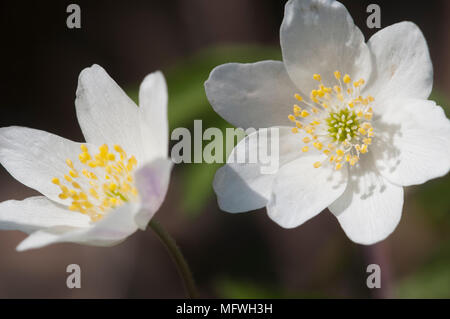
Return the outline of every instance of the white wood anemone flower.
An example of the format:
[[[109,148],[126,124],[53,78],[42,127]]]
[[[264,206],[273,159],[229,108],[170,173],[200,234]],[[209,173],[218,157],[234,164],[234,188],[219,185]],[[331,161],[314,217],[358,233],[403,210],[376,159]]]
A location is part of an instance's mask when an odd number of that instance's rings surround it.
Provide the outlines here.
[[[213,184],[221,209],[231,213],[243,212],[266,207],[269,217],[284,228],[297,227],[327,208],[335,215],[346,234],[353,242],[369,245],[381,241],[394,231],[400,220],[403,206],[403,187],[422,183],[447,174],[450,168],[450,124],[441,107],[428,100],[433,85],[433,70],[427,45],[422,33],[416,25],[410,22],[396,23],[377,32],[367,43],[346,9],[340,2],[329,0],[289,0],[286,5],[280,35],[283,61],[263,61],[251,64],[230,63],[216,67],[205,84],[206,93],[214,110],[234,126],[245,128],[279,127],[279,154],[280,168],[276,174],[261,175],[259,165],[229,163],[218,170]],[[258,132],[249,135],[237,145],[230,157],[239,151],[257,152]]]
[[[20,251],[40,247],[59,242],[70,242],[98,246],[111,246],[124,240],[139,228],[143,231],[162,203],[167,192],[172,164],[168,156],[167,88],[164,77],[161,72],[150,73],[141,84],[139,94],[139,108],[100,66],[94,65],[80,73],[75,103],[77,115],[86,143],[77,143],[50,133],[25,127],[0,127],[0,162],[13,177],[25,185],[38,191],[44,196],[31,197],[21,201],[11,200],[0,203],[0,229],[22,231],[30,234],[16,249]]]

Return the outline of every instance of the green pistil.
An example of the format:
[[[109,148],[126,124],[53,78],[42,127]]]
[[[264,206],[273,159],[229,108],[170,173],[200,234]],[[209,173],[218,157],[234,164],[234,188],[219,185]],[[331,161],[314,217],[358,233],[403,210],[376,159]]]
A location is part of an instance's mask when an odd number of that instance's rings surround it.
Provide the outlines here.
[[[347,109],[343,109],[338,112],[333,112],[328,115],[330,115],[326,120],[328,127],[328,131],[331,138],[335,141],[343,142],[346,140],[350,140],[355,137],[358,131],[359,126],[359,122],[356,113]],[[339,129],[342,128],[341,132],[338,138]]]

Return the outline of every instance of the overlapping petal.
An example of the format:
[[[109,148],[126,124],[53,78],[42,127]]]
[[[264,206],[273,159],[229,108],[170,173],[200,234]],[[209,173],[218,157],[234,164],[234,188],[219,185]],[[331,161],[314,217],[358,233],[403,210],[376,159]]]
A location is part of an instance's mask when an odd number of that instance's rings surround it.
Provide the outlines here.
[[[84,136],[87,142],[96,145],[100,145],[107,144],[112,145],[117,144],[124,148],[127,153],[132,154],[138,159],[138,163],[142,163],[145,159],[142,144],[138,107],[106,72],[103,68],[97,65],[85,69],[80,73],[75,103],[78,120]]]
[[[316,85],[312,78],[312,74],[320,74],[327,85],[334,83],[333,73],[337,70],[343,73],[347,73],[356,79],[364,78],[368,80],[371,70],[371,63],[370,52],[365,42],[363,34],[355,25],[352,18],[345,7],[339,2],[332,0],[289,0],[285,7],[285,13],[280,32],[280,37],[283,59],[286,69],[292,80],[303,92],[309,93]]]
[[[347,170],[335,171],[333,167],[329,166],[325,166],[320,168],[314,168],[313,163],[324,160],[324,155],[306,155],[288,163],[282,167],[274,180],[271,192],[270,200],[267,205],[267,212],[270,218],[284,228],[293,228],[299,226],[325,209],[339,197],[343,193],[346,188],[347,182]]]
[[[295,101],[294,94],[299,92],[292,82],[287,74],[283,63],[278,61],[261,61],[261,62],[245,64],[231,63],[219,66],[214,69],[205,83],[205,88],[208,99],[216,112],[234,126],[246,129],[249,128],[265,128],[269,127],[289,124],[287,117]]]
[[[53,177],[62,177],[69,171],[65,159],[77,159],[80,152],[80,144],[44,131],[22,127],[6,127],[0,129],[0,162],[12,176],[23,184],[34,189],[54,201],[63,204],[67,203],[57,196],[61,193],[60,188],[51,182]]]
[[[159,157],[167,157],[168,151],[168,120],[167,109],[168,99],[167,86],[163,75],[160,71],[148,74],[140,85],[139,96],[139,114],[141,131],[142,135],[143,150],[146,162]]]
[[[371,245],[383,240],[393,232],[399,223],[401,216],[403,204],[403,187],[392,184],[379,174],[374,165],[373,160],[370,155],[362,158],[358,165],[352,169],[345,192],[332,204],[329,207],[330,211],[335,215],[346,234],[351,240],[357,243],[367,245]]]
[[[420,29],[413,22],[402,22],[387,27],[379,31],[371,37],[368,43],[372,56],[374,66],[372,71],[373,75],[370,83],[368,83],[366,91],[376,97],[376,111],[383,111],[385,106],[384,103],[391,99],[404,98],[427,99],[431,92],[433,84],[433,68],[426,41]]]
[[[17,248],[18,251],[40,248],[51,244],[67,242],[87,245],[100,246],[111,246],[120,243],[137,230],[137,226],[134,219],[135,213],[140,209],[140,205],[136,203],[127,203],[109,212],[104,218],[97,222],[92,224],[88,227],[56,226],[39,230],[29,235],[25,240],[21,242]]]
[[[226,164],[217,171],[214,179],[213,186],[218,198],[218,204],[222,210],[233,213],[243,212],[265,207],[270,198],[272,183],[277,173],[279,166],[283,165],[296,158],[301,155],[301,141],[297,135],[292,134],[291,129],[286,127],[272,128],[273,129],[278,129],[278,134],[274,134],[272,130],[259,130],[247,136],[239,142],[230,155]],[[274,149],[275,154],[271,154],[273,145],[277,145]],[[271,170],[271,166],[275,166],[275,170]]]
[[[450,168],[450,122],[446,117],[442,108],[432,101],[411,99],[399,99],[387,101],[385,111],[375,123],[377,135],[373,148],[373,152],[377,167],[382,175],[397,185],[408,186],[423,183],[431,179],[443,176],[449,172]]]
[[[60,226],[69,227],[88,227],[90,223],[90,218],[85,215],[70,211],[65,207],[49,200],[44,196],[34,196],[21,201],[15,200],[11,200],[0,203],[0,229],[5,230],[17,230],[29,233],[40,229]]]

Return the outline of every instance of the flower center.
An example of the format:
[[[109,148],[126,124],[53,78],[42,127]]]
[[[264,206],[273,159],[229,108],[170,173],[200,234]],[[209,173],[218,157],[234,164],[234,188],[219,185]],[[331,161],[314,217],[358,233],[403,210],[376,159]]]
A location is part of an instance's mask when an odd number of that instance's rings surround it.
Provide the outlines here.
[[[302,131],[307,135],[302,139],[305,145],[301,150],[307,153],[310,149],[309,144],[327,156],[326,160],[314,163],[314,167],[318,168],[327,163],[334,165],[335,169],[339,170],[347,163],[353,167],[359,160],[361,154],[366,154],[374,136],[374,131],[371,123],[373,112],[371,105],[375,98],[369,96],[365,97],[361,96],[361,87],[366,83],[362,78],[354,83],[348,74],[341,78],[341,73],[337,71],[333,73],[337,83],[332,87],[328,87],[323,83],[320,75],[314,73],[313,78],[319,83],[318,88],[311,91],[309,101],[305,101],[299,94],[295,94],[295,98],[304,105],[293,105],[293,113],[288,117],[296,126],[291,130],[296,134]]]
[[[79,163],[76,166],[71,159],[67,159],[68,173],[61,179],[56,177],[52,179],[52,183],[59,186],[61,190],[58,198],[71,200],[70,210],[79,212],[83,214],[87,214],[94,222],[100,220],[108,211],[129,201],[137,196],[138,192],[134,184],[132,173],[137,164],[137,159],[133,156],[128,157],[124,150],[118,145],[114,145],[114,151],[110,151],[106,144],[99,147],[98,153],[92,156],[89,152],[88,148],[84,143],[81,147],[81,152],[78,158]]]

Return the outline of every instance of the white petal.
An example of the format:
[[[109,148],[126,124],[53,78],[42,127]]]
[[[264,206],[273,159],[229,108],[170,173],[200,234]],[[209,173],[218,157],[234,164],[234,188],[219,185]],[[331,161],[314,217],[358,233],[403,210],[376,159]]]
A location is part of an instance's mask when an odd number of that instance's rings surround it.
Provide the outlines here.
[[[272,187],[272,183],[280,166],[300,156],[301,152],[301,137],[292,133],[290,128],[282,126],[279,130],[279,137],[275,134],[271,133],[273,128],[269,130],[260,130],[247,136],[238,143],[231,153],[226,164],[217,171],[214,179],[213,186],[215,193],[217,194],[219,207],[224,211],[232,213],[244,212],[264,207],[267,203],[270,197]],[[270,157],[272,145],[279,145],[279,150],[273,149],[275,155]],[[267,157],[266,161],[261,156]],[[258,158],[264,161],[257,161]],[[279,158],[277,163],[277,154]]]
[[[294,86],[287,74],[283,63],[278,61],[262,61],[257,63],[247,64],[230,63],[216,67],[211,73],[208,80],[205,83],[205,88],[208,99],[215,111],[231,124],[237,127],[245,128],[261,128],[274,126],[289,125],[288,116],[292,111],[292,107],[295,102],[294,94],[299,93],[298,89]]]
[[[324,160],[324,155],[308,155],[300,158],[285,165],[281,168],[274,181],[271,198],[267,206],[267,210],[269,217],[281,226],[285,228],[292,228],[297,227],[324,210],[340,196],[344,192],[347,182],[347,169],[337,171],[328,165],[318,168],[312,167],[315,162]]]
[[[446,117],[443,109],[432,101],[407,99],[386,101],[385,111],[378,120],[374,123],[376,136],[374,140],[373,151],[377,167],[383,175],[393,183],[405,186],[421,184],[431,179],[445,175],[450,171],[450,122]]]
[[[80,144],[47,132],[23,127],[6,127],[0,129],[0,162],[12,176],[25,185],[38,191],[55,202],[64,203],[58,196],[61,192],[59,187],[55,185],[50,181],[55,177],[61,178],[70,171],[66,163],[66,159],[70,159],[76,161],[80,152]]]
[[[142,202],[141,210],[137,212],[135,219],[136,223],[140,229],[145,230],[148,223],[160,207],[164,200],[168,189],[171,171],[173,165],[172,161],[166,158],[158,158],[142,167],[136,172],[136,183]]]
[[[135,156],[141,164],[144,160],[142,146],[141,134],[138,107],[106,72],[104,69],[97,65],[85,69],[80,73],[75,102],[78,120],[86,141],[95,145],[100,145],[104,144],[113,145],[117,144],[123,147],[127,153]]]
[[[168,128],[167,107],[168,99],[167,86],[163,75],[160,71],[148,74],[140,86],[139,95],[139,104],[140,124],[142,132],[143,149],[146,161],[148,161],[157,157],[167,157],[168,151]]]
[[[355,26],[352,18],[342,4],[333,0],[291,0],[286,3],[284,17],[280,32],[280,36],[283,59],[288,73],[295,84],[304,92],[308,93],[318,85],[312,78],[313,74],[320,74],[326,86],[332,86],[336,81],[333,74],[336,69],[343,74],[348,73],[352,78],[357,79],[363,78],[367,81],[371,71],[370,53],[360,30]]]
[[[368,83],[368,90],[375,98],[378,106],[383,107],[383,102],[388,99],[405,97],[421,99],[427,99],[431,93],[433,82],[433,69],[426,41],[420,29],[413,22],[401,22],[385,28],[373,35],[368,44],[372,54],[374,62],[374,83]]]
[[[83,214],[70,211],[63,206],[57,204],[49,200],[43,196],[37,196],[31,197],[21,201],[11,200],[0,203],[0,229],[7,230],[19,230],[28,233],[43,228],[58,226],[81,227],[89,227],[90,218]]]
[[[60,226],[53,227],[37,231],[33,233],[20,243],[16,250],[21,251],[39,248],[56,243],[68,242],[96,246],[110,246],[115,245],[121,242],[136,231],[137,227],[134,221],[135,212],[141,208],[135,203],[127,203],[112,211],[100,221],[91,224],[91,226],[86,228],[80,228]]]
[[[358,164],[350,169],[350,175],[347,188],[342,196],[329,206],[330,211],[336,216],[341,226],[349,238],[356,243],[367,245],[374,244],[384,239],[392,233],[400,221],[403,204],[403,188],[390,183],[379,174],[374,166],[370,154],[363,156]]]

